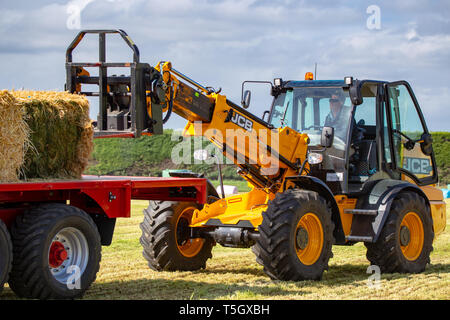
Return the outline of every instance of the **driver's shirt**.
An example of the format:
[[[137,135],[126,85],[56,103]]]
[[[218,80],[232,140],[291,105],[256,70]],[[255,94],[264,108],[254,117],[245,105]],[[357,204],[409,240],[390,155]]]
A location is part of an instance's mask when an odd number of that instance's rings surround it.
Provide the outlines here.
[[[332,112],[330,110],[330,113],[326,116],[324,126],[331,127],[333,127],[335,132],[335,136],[346,142],[346,139],[351,109],[350,107],[343,105],[340,111],[334,119]]]

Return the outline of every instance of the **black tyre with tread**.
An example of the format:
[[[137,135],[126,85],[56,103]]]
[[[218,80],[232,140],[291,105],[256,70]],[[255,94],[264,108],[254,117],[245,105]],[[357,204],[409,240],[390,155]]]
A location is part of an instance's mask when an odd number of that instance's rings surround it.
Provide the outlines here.
[[[262,265],[266,274],[273,279],[280,280],[294,281],[305,280],[320,280],[324,271],[328,269],[328,262],[332,255],[333,234],[334,224],[331,219],[331,213],[325,199],[315,192],[311,191],[295,189],[290,189],[282,193],[278,193],[273,201],[270,201],[267,210],[262,214],[263,220],[259,228],[260,237],[252,248],[258,263]],[[307,214],[313,214],[321,224],[322,230],[323,244],[314,263],[307,265],[302,262],[296,252],[296,229],[300,220]]]
[[[183,232],[187,232],[188,228],[187,222],[185,220],[184,225],[180,225],[180,216],[185,210],[193,207],[198,208],[196,203],[190,202],[150,201],[147,209],[144,209],[144,219],[140,226],[142,233],[140,238],[140,242],[143,248],[143,256],[148,261],[148,265],[152,270],[159,271],[191,271],[206,268],[206,261],[213,256],[211,253],[214,241],[210,239],[204,239],[203,244],[196,254],[188,257],[181,253],[177,244],[177,233]]]
[[[6,226],[2,220],[0,220],[0,293],[3,289],[4,285],[8,280],[9,274],[11,270],[12,264],[13,255],[12,248],[12,243],[9,232]]]
[[[12,227],[11,234],[13,242],[13,265],[9,282],[11,288],[19,297],[43,299],[71,299],[81,297],[84,293],[95,280],[99,267],[101,256],[101,245],[99,232],[91,217],[81,209],[68,205],[56,203],[49,203],[32,208],[17,218]],[[68,228],[81,233],[86,240],[88,253],[86,265],[79,281],[79,288],[71,288],[65,283],[59,282],[50,271],[49,254],[53,239],[60,231]]]
[[[428,263],[430,263],[430,254],[432,250],[432,244],[434,236],[430,211],[424,199],[415,192],[402,192],[392,203],[389,214],[378,239],[375,243],[365,243],[367,250],[366,256],[372,265],[376,265],[380,267],[380,271],[384,273],[418,273],[424,271]],[[412,261],[407,259],[402,252],[400,234],[402,219],[410,212],[414,212],[420,218],[423,229],[423,238],[422,249],[417,259]],[[415,236],[412,233],[411,237]]]

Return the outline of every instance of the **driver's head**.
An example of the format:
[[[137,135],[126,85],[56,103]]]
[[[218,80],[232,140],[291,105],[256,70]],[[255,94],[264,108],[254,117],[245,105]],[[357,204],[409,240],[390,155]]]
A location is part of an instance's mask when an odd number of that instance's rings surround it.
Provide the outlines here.
[[[332,94],[329,100],[330,105],[330,109],[332,112],[335,117],[340,111],[346,99],[344,94],[341,89]]]

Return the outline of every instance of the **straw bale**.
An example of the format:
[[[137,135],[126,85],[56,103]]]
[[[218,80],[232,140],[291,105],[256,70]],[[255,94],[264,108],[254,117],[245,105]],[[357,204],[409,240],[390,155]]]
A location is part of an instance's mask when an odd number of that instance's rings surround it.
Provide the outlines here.
[[[25,119],[25,109],[23,105],[19,103],[11,93],[6,90],[1,90],[0,93],[0,175],[0,181],[5,182],[16,182],[20,173],[20,170],[24,161],[25,154],[29,148],[29,129]]]
[[[85,97],[64,92],[44,91],[11,91],[9,95],[15,98],[23,113],[22,118],[18,117],[15,121],[17,123],[21,120],[28,128],[28,136],[25,142],[16,140],[17,145],[23,144],[23,155],[19,172],[19,179],[53,178],[64,179],[79,178],[87,166],[89,157],[93,149],[93,131],[89,117],[89,103]]]

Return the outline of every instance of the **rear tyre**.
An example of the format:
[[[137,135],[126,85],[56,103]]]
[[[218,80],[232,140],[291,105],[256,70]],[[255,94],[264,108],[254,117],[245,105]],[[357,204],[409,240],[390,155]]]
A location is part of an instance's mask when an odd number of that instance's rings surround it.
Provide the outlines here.
[[[98,271],[101,257],[101,249],[100,236],[97,228],[91,217],[82,210],[69,205],[53,203],[41,205],[30,210],[17,218],[12,228],[12,234],[14,259],[9,283],[12,290],[20,297],[44,299],[71,299],[81,297],[95,279]]]
[[[273,279],[290,281],[307,280],[320,280],[324,271],[328,269],[328,262],[332,255],[333,234],[334,226],[326,201],[315,192],[302,190],[291,189],[276,195],[274,200],[270,202],[266,211],[262,214],[263,220],[259,228],[260,237],[252,249],[256,256],[256,261],[262,265],[266,274]]]
[[[424,199],[414,192],[403,192],[393,201],[387,220],[376,243],[365,243],[367,250],[366,256],[372,265],[376,265],[380,267],[380,272],[391,273],[395,272],[404,273],[418,273],[424,271],[427,265],[430,261],[430,253],[432,250],[432,243],[434,236],[432,225],[431,215]]]
[[[1,219],[0,221],[0,292],[3,290],[4,284],[8,281],[8,277],[11,270],[13,254],[12,249],[12,242],[7,228]]]
[[[188,202],[150,201],[148,208],[144,210],[144,219],[140,226],[142,233],[140,238],[140,242],[143,247],[143,256],[148,262],[148,266],[152,269],[158,271],[176,271],[197,270],[202,268],[206,268],[206,261],[212,257],[211,251],[214,244],[213,240],[200,238],[191,238],[189,223],[190,223],[193,212],[197,207],[196,203]]]

